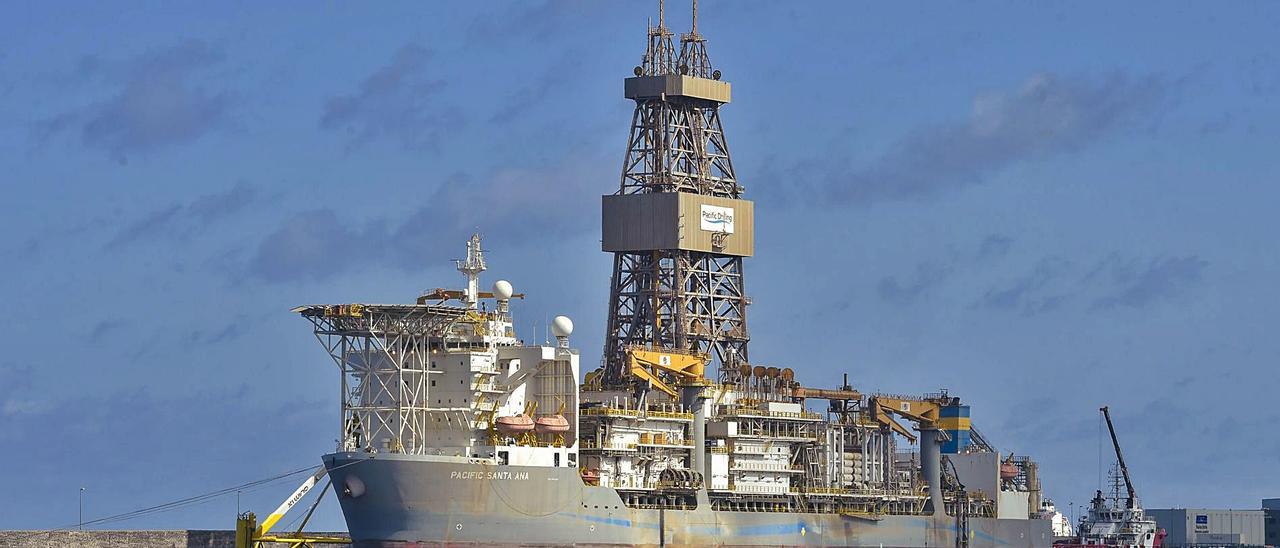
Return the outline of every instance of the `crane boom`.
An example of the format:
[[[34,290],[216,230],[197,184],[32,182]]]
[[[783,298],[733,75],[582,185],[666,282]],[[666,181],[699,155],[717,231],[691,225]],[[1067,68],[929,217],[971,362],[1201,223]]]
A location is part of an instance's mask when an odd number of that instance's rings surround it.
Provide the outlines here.
[[[322,465],[298,487],[275,511],[271,513],[255,531],[255,535],[259,537],[266,535],[279,520],[295,505],[324,477],[327,472]]]
[[[1127,467],[1125,463],[1114,427],[1109,412],[1109,406],[1104,406],[1099,409],[1103,414],[1108,428],[1118,462],[1127,490],[1127,508],[1134,508],[1136,500],[1136,494]]]

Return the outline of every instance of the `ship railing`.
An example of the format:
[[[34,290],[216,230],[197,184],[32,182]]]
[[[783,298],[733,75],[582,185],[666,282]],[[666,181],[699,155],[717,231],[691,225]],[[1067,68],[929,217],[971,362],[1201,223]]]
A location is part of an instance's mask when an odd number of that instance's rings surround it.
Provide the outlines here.
[[[585,439],[580,441],[580,449],[622,450],[627,451],[633,451],[637,450],[637,444],[620,442],[609,442],[601,443],[592,439]]]
[[[850,495],[855,494],[850,490],[845,488],[825,487],[803,487],[789,489],[789,493],[795,495]]]
[[[609,407],[589,407],[581,410],[581,414],[585,416],[614,416],[629,417],[633,418],[638,417],[638,410]]]
[[[693,447],[692,441],[680,440],[667,440],[666,442],[660,443],[652,441],[646,442],[643,441],[635,445],[638,447],[669,448],[683,448],[688,449]]]
[[[758,471],[775,471],[780,472],[801,471],[805,470],[803,466],[791,466],[786,463],[770,463],[750,461],[740,461],[732,463],[731,470]]]
[[[795,419],[806,420],[823,420],[823,416],[819,414],[805,411],[799,412],[794,412],[772,411],[756,409],[731,409],[720,414],[721,417],[767,418]]]
[[[647,418],[682,420],[692,421],[694,417],[692,413],[673,412],[665,411],[649,411],[646,415]]]
[[[641,418],[641,410],[630,408],[623,408],[604,406],[597,406],[595,407],[588,407],[581,410],[581,414],[585,416],[615,416],[633,418]],[[642,415],[646,418],[690,421],[694,418],[692,413],[688,413],[667,411],[657,411],[649,410]]]

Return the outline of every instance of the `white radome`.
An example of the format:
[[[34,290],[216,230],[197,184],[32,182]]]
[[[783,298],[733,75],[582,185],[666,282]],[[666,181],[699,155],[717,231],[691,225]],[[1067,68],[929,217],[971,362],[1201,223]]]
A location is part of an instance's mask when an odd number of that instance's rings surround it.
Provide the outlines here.
[[[511,298],[513,294],[513,287],[507,280],[499,280],[494,283],[492,290],[495,297],[500,300],[507,300]]]
[[[573,323],[571,319],[566,316],[561,315],[555,317],[552,322],[551,329],[554,336],[559,337],[567,337],[573,332]]]

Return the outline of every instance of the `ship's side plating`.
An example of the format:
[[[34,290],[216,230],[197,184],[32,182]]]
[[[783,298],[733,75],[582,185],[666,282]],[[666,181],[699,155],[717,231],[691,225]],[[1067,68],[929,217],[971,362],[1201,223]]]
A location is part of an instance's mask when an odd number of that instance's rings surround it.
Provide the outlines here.
[[[613,489],[584,485],[573,469],[495,465],[482,459],[336,452],[323,458],[335,485],[356,546],[385,547],[459,545],[494,546],[833,546],[908,547],[957,546],[957,522],[954,516],[870,516],[762,511],[711,511],[704,492],[691,510],[629,508]],[[1045,520],[972,518],[968,522],[970,546],[1044,547],[1053,542]]]

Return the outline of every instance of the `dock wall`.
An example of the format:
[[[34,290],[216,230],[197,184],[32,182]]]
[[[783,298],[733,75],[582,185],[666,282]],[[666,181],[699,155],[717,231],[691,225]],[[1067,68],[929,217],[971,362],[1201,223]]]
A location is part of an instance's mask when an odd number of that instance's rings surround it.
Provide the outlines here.
[[[77,531],[8,530],[0,532],[0,548],[235,548],[235,531],[225,530],[132,530],[110,531]],[[346,548],[350,545],[316,544],[317,548]]]

